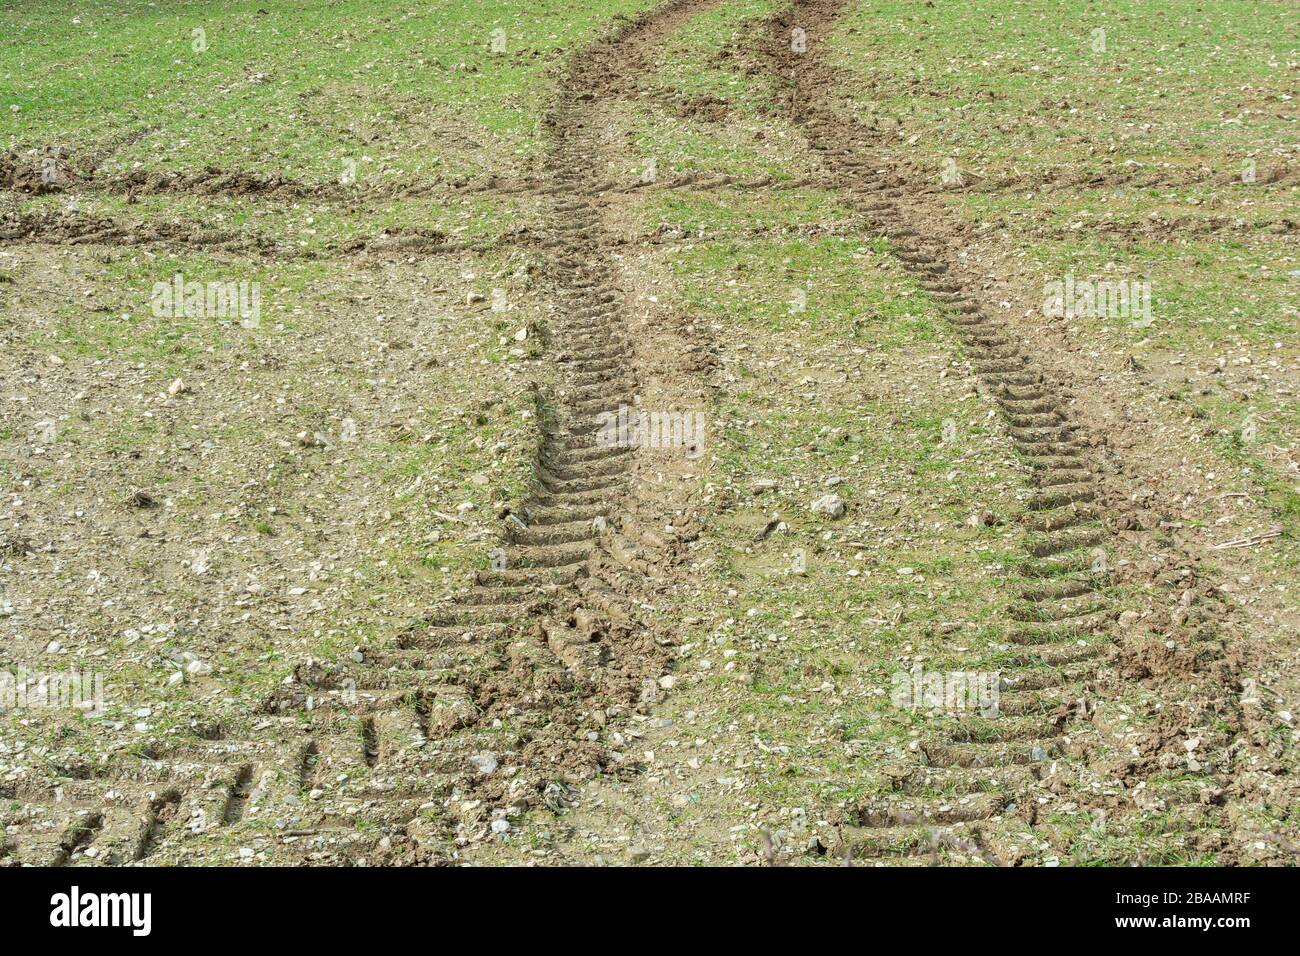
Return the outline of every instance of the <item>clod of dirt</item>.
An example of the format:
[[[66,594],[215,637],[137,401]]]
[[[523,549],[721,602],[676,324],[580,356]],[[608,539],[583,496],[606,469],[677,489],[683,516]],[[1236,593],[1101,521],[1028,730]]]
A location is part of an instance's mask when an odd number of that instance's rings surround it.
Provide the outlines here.
[[[7,536],[0,539],[0,556],[11,557],[21,557],[35,552],[35,548],[27,538],[19,536]]]
[[[159,503],[155,497],[147,491],[142,489],[137,489],[127,498],[127,504],[132,507],[141,509],[145,509],[157,507]]]

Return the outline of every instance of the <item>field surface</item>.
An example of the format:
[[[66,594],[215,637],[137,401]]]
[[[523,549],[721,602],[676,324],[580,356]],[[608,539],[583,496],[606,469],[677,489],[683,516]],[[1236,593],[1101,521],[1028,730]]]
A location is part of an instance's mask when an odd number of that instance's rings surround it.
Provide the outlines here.
[[[1295,865],[1300,837],[1300,21],[1290,0],[527,0],[267,0],[228,2],[14,0],[0,9],[0,865]]]

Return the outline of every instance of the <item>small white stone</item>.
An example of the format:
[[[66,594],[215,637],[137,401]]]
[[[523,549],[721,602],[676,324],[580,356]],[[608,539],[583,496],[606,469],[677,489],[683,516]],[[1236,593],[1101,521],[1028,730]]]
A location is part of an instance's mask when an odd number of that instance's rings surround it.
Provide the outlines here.
[[[828,494],[815,499],[810,506],[812,512],[818,514],[825,514],[833,520],[843,517],[846,512],[846,506],[843,500],[836,494]]]

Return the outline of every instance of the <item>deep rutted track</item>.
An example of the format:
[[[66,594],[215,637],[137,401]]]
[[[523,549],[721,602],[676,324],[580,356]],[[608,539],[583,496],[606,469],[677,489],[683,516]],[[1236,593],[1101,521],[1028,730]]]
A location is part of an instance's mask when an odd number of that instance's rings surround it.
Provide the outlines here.
[[[1108,592],[1114,582],[1108,570],[1114,520],[1099,480],[1101,443],[1074,413],[1066,393],[1046,372],[1032,349],[983,299],[954,243],[934,226],[933,211],[911,202],[913,186],[889,171],[893,164],[877,136],[836,101],[835,90],[845,81],[826,61],[821,46],[845,6],[842,0],[798,2],[755,28],[752,68],[776,77],[787,98],[776,107],[800,126],[826,166],[829,180],[889,243],[894,254],[942,309],[958,332],[982,387],[999,406],[1012,442],[1029,467],[1034,492],[1019,520],[1024,529],[1024,558],[1008,582],[1007,649],[995,662],[1001,676],[999,717],[989,720],[967,717],[943,718],[920,741],[917,764],[897,778],[894,797],[860,805],[846,813],[838,853],[852,858],[932,860],[947,847],[990,862],[1017,863],[1041,858],[1052,851],[1050,832],[1037,828],[1036,793],[1078,793],[1080,805],[1121,815],[1134,806],[1113,797],[1090,801],[1084,789],[1121,769],[1133,785],[1152,760],[1101,767],[1086,739],[1096,696],[1112,689],[1130,651],[1115,642],[1117,608]],[[1213,808],[1197,802],[1211,782],[1208,776],[1168,799],[1187,827],[1151,840],[1141,855],[1152,862],[1188,850],[1222,850],[1226,841]],[[1218,608],[1212,593],[1185,576],[1161,583],[1183,589],[1184,603],[1201,603],[1190,615],[1186,654],[1214,657]],[[1221,717],[1233,718],[1232,676],[1211,664],[1209,692]],[[807,52],[792,51],[791,38],[796,28],[807,31]]]
[[[558,396],[537,398],[541,430],[532,490],[507,518],[491,569],[478,572],[471,587],[385,646],[361,648],[343,665],[306,660],[265,704],[257,740],[228,740],[220,725],[202,729],[202,739],[109,758],[94,766],[58,768],[53,779],[18,781],[0,792],[23,807],[5,820],[11,833],[0,847],[0,862],[41,864],[199,861],[207,851],[229,860],[229,847],[270,835],[304,862],[445,861],[453,844],[486,836],[493,819],[545,803],[558,811],[573,798],[570,782],[631,765],[600,742],[606,725],[651,702],[667,656],[634,596],[671,564],[677,543],[638,519],[639,505],[629,497],[635,449],[597,446],[598,414],[634,403],[640,382],[599,189],[602,145],[593,103],[685,4],[672,4],[576,56],[545,125],[552,148],[542,191],[551,198],[550,231],[541,241],[555,312],[549,345],[565,371]]]

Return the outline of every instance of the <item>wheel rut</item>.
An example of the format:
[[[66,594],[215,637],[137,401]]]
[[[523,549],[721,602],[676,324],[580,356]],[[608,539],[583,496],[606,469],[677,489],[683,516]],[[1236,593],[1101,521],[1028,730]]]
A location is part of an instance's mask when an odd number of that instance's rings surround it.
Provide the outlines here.
[[[864,861],[929,863],[951,849],[970,859],[1012,864],[1040,859],[1053,851],[1050,832],[1040,827],[1033,793],[1076,791],[1116,768],[1092,767],[1093,751],[1081,738],[1094,719],[1095,697],[1106,694],[1131,652],[1116,642],[1118,607],[1112,596],[1113,516],[1099,478],[1101,442],[1073,412],[1068,396],[1011,324],[999,317],[965,268],[960,248],[937,229],[922,207],[909,202],[908,183],[890,170],[893,164],[874,131],[862,125],[834,96],[844,83],[819,46],[847,5],[841,0],[798,1],[768,20],[752,24],[751,66],[777,79],[785,98],[774,107],[801,127],[812,149],[822,157],[829,184],[889,242],[892,253],[938,305],[959,336],[982,389],[998,406],[1010,439],[1028,469],[1033,491],[1020,518],[1025,554],[1008,581],[1005,646],[997,659],[1000,699],[996,719],[961,716],[941,719],[918,743],[916,764],[894,776],[895,794],[852,807],[844,816],[838,855]],[[1203,797],[1208,780],[1168,799],[1186,811],[1186,830],[1149,841],[1142,861],[1156,861],[1189,847],[1221,849],[1226,841]],[[1189,655],[1216,656],[1216,610],[1203,590],[1190,592],[1207,606],[1199,610]],[[1215,671],[1221,710],[1231,715],[1232,677]],[[1114,799],[1097,802],[1099,821],[1109,808],[1121,817],[1127,808]],[[796,51],[790,39],[799,30],[806,31],[806,52]]]
[[[161,746],[143,756],[118,754],[78,781],[15,784],[4,794],[26,804],[0,854],[2,862],[104,864],[164,861],[188,847],[231,845],[252,823],[290,816],[303,822],[279,836],[303,862],[449,862],[455,848],[496,833],[507,817],[541,805],[561,810],[575,799],[573,784],[600,772],[635,770],[636,760],[612,748],[606,729],[654,700],[669,657],[641,600],[648,584],[668,574],[686,531],[664,533],[659,501],[636,501],[635,463],[642,450],[600,441],[601,415],[635,402],[643,382],[612,238],[605,225],[607,199],[591,187],[606,175],[604,132],[596,102],[690,4],[678,3],[623,26],[574,58],[543,126],[550,148],[540,192],[550,200],[549,227],[536,241],[554,314],[544,336],[564,381],[554,394],[533,393],[540,430],[531,486],[523,500],[506,512],[500,540],[471,584],[381,646],[358,647],[344,663],[306,659],[263,704],[258,740],[226,740],[218,730],[210,740]],[[111,787],[112,809],[101,810]]]

